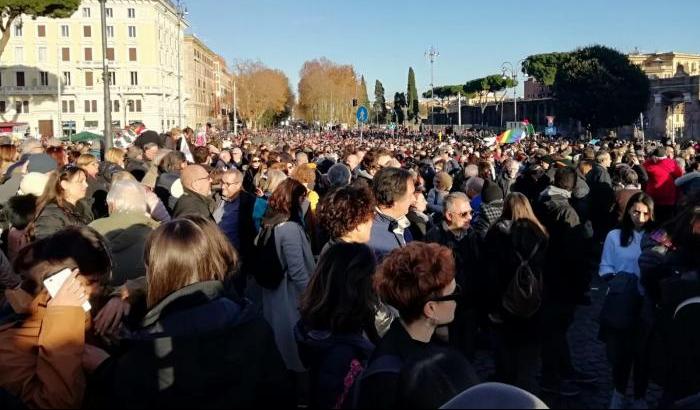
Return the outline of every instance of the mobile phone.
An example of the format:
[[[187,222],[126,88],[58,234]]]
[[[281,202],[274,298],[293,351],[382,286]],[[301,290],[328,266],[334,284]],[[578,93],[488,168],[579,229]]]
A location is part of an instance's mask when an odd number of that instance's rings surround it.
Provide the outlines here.
[[[44,283],[45,288],[48,290],[49,294],[52,298],[55,297],[58,292],[71,274],[72,270],[67,268],[57,273],[52,275],[45,280]],[[83,309],[87,312],[91,310],[91,304],[87,301],[82,305]]]

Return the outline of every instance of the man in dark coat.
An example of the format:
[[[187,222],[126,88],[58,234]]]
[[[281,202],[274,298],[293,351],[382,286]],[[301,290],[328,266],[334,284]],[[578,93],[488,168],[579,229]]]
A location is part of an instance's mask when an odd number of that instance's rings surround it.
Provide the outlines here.
[[[410,222],[407,218],[410,208],[415,202],[415,187],[413,175],[407,170],[395,168],[384,168],[373,177],[373,190],[378,206],[371,233],[371,238],[368,246],[374,251],[377,261],[381,261],[388,254],[395,249],[403,247],[413,239],[409,230]]]
[[[602,243],[605,239],[608,233],[614,226],[616,222],[611,211],[615,203],[615,194],[612,185],[612,179],[608,170],[612,163],[610,154],[606,151],[601,151],[596,156],[596,160],[591,171],[586,176],[586,181],[590,189],[591,203],[591,220],[593,224],[594,234],[596,241],[600,243],[599,247],[602,249]]]
[[[474,359],[476,344],[475,342],[478,322],[477,317],[477,304],[478,297],[475,290],[480,288],[478,281],[478,242],[476,234],[471,228],[472,210],[468,197],[463,193],[454,193],[447,196],[444,202],[444,220],[428,232],[425,242],[436,243],[452,249],[456,263],[456,271],[455,280],[462,289],[463,295],[458,304],[453,323],[449,325],[450,344],[459,350],[470,360]]]
[[[222,177],[222,189],[221,196],[217,201],[217,205],[213,215],[215,221],[239,253],[242,260],[243,275],[239,275],[240,280],[236,285],[237,291],[242,291],[245,287],[247,274],[253,273],[246,271],[247,257],[251,254],[256,232],[253,220],[253,211],[256,198],[242,189],[243,181],[243,174],[237,170],[231,170],[224,173]]]
[[[581,393],[571,382],[593,382],[596,378],[576,371],[573,366],[567,336],[568,330],[573,323],[576,307],[584,298],[588,285],[587,273],[584,262],[585,253],[578,248],[585,238],[585,230],[577,213],[570,203],[577,179],[576,171],[568,166],[557,170],[554,183],[542,193],[536,207],[539,218],[550,234],[550,245],[545,266],[544,281],[543,319],[542,386],[542,391],[568,396],[575,396]]]
[[[185,168],[181,174],[181,179],[184,190],[184,193],[175,206],[173,213],[173,218],[179,218],[186,215],[196,215],[213,220],[213,213],[215,209],[215,204],[211,196],[211,180],[209,175],[203,167],[198,165],[192,165]]]

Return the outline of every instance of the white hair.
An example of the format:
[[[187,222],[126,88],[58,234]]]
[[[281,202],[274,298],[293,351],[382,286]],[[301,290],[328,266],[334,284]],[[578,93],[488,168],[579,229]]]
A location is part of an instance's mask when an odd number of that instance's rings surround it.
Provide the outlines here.
[[[114,183],[111,188],[107,196],[106,200],[110,207],[111,213],[129,212],[146,213],[148,209],[145,190],[137,181],[123,180]]]
[[[444,201],[443,208],[445,213],[452,212],[455,210],[457,202],[462,201],[469,203],[470,201],[466,194],[459,192],[449,194]]]

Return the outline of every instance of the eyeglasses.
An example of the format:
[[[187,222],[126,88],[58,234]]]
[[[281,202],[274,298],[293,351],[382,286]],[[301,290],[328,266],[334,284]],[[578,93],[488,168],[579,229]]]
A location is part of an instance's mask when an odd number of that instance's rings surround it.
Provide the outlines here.
[[[428,302],[440,302],[457,301],[461,298],[462,294],[462,289],[460,285],[457,285],[453,293],[449,295],[442,296],[429,299]]]
[[[229,186],[242,185],[242,181],[238,181],[231,183],[223,182],[222,180],[222,186]]]

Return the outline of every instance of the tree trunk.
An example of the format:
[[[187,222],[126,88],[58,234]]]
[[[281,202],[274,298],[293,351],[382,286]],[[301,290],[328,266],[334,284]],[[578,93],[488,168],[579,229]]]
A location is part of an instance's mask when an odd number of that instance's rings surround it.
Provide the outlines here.
[[[0,56],[1,58],[6,47],[9,42],[11,35],[11,27],[13,22],[17,16],[15,15],[10,15],[7,21],[3,27],[1,20],[0,22],[0,31],[2,35],[0,38]]]

